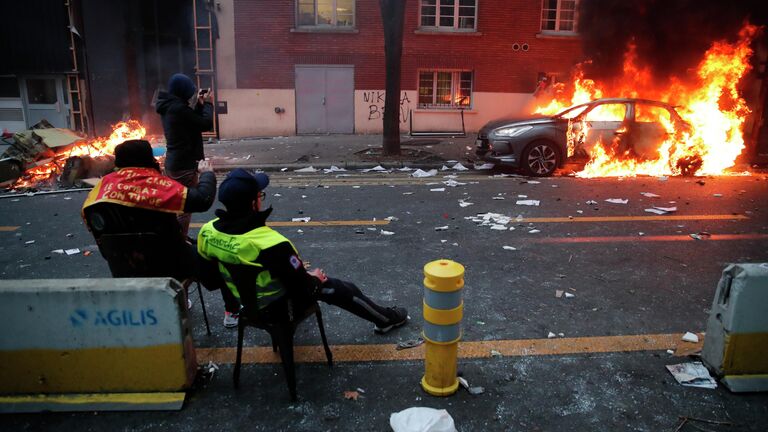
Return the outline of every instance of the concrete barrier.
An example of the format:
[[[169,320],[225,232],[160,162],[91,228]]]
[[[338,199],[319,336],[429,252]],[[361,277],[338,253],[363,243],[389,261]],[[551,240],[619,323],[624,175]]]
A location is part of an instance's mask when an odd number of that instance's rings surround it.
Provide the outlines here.
[[[768,391],[768,263],[761,264],[732,264],[725,269],[719,282],[708,320],[702,353],[702,360],[721,380],[732,392]]]
[[[161,401],[159,410],[178,405],[178,395],[158,397],[158,393],[180,392],[193,383],[197,368],[193,343],[187,321],[181,285],[173,279],[161,278],[131,279],[107,279],[5,280],[0,281],[0,311],[4,324],[0,338],[0,394],[11,395],[5,401],[16,410],[26,401],[51,409],[52,399],[41,401],[39,396],[30,398],[21,395],[91,394],[89,399],[101,401],[111,409],[131,409],[132,404],[147,409],[150,400]],[[154,396],[142,399],[126,397],[126,393],[154,392]],[[94,393],[120,393],[116,398],[92,397]],[[61,406],[75,406],[70,395],[60,400],[70,401]]]

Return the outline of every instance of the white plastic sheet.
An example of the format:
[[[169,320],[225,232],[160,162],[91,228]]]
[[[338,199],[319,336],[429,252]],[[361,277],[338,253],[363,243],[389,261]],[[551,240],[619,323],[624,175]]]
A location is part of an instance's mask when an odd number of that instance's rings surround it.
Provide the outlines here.
[[[422,407],[412,407],[396,413],[392,413],[390,417],[390,425],[394,432],[457,432],[453,419],[447,411],[443,409],[440,410],[432,408]]]

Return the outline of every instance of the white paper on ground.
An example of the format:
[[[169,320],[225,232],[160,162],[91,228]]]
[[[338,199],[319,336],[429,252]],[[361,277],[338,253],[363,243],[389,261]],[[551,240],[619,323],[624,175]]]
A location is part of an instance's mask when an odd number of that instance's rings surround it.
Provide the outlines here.
[[[78,248],[74,248],[72,249],[65,249],[64,252],[68,255],[80,254],[80,250]]]
[[[474,203],[465,201],[463,200],[459,200],[459,204],[461,208],[467,207],[473,205],[474,205]]]
[[[532,234],[540,233],[540,230],[536,229],[532,229],[534,230],[530,230],[529,233]]]
[[[402,411],[390,414],[390,426],[394,432],[456,432],[454,421],[448,412],[443,409],[437,409],[425,407],[412,407]]]
[[[476,170],[489,170],[493,169],[495,165],[492,163],[484,163],[484,164],[477,166],[479,165],[475,165],[474,168]]]
[[[667,214],[667,212],[659,209],[653,208],[648,208],[644,210],[645,212],[661,215]]]
[[[456,163],[455,165],[451,167],[452,170],[461,171],[465,171],[469,169],[467,168],[460,163]]]
[[[527,180],[526,183],[531,184],[539,184],[542,182],[538,181],[532,180]]]
[[[388,172],[388,170],[380,165],[377,165],[377,166],[373,168],[365,169],[359,170],[364,173],[371,172]]]
[[[411,174],[412,177],[418,178],[429,177],[437,175],[438,171],[436,169],[432,169],[426,172],[420,169],[418,169],[412,173]]]
[[[447,166],[443,165],[440,169],[440,171],[446,171],[450,169]]]
[[[326,173],[341,172],[346,171],[346,169],[337,167],[338,166],[332,165],[330,168],[322,170]]]
[[[683,341],[695,343],[699,342],[699,339],[697,335],[691,332],[686,332],[682,337]]]
[[[510,246],[505,245],[504,247],[503,245],[503,249],[505,250],[516,251],[517,249],[517,248]]]
[[[435,231],[445,231],[449,229],[449,226],[441,226],[439,227],[435,227]]]
[[[430,191],[435,192],[444,192],[445,190],[445,188],[433,188],[431,189],[430,190]]]
[[[709,372],[702,362],[692,362],[673,365],[666,365],[667,370],[672,374],[677,382],[684,386],[714,389],[717,387],[716,381],[710,376]]]
[[[491,198],[494,200],[505,200],[505,198],[501,196],[495,196]]]
[[[508,229],[505,225],[501,225],[495,224],[497,225],[492,225],[491,228],[493,230],[508,230]]]
[[[466,185],[466,183],[456,181],[452,179],[450,179],[442,183],[446,185],[446,186],[453,187]]]
[[[292,222],[303,222],[305,223],[310,221],[311,219],[311,217],[300,217],[296,218],[292,218]]]
[[[661,196],[653,193],[647,192],[641,192],[641,195],[645,196],[649,198],[657,198]]]
[[[389,231],[381,230],[380,233],[382,235],[393,235],[396,233]]]
[[[312,166],[311,166],[303,168],[294,170],[294,172],[302,172],[300,173],[307,172],[316,172],[319,170],[317,169],[316,169]]]
[[[539,206],[540,202],[539,200],[517,200],[516,203],[518,205],[535,206]]]
[[[409,171],[413,171],[413,169],[409,167],[404,167],[399,169],[398,170],[398,171],[402,171],[405,172]]]
[[[610,198],[605,200],[607,202],[617,204],[627,204],[629,200],[629,199]]]
[[[556,338],[557,336],[556,334],[550,331],[547,336],[548,339]]]
[[[50,252],[60,254],[64,254],[64,250],[62,249],[55,249],[57,250],[53,250]]]

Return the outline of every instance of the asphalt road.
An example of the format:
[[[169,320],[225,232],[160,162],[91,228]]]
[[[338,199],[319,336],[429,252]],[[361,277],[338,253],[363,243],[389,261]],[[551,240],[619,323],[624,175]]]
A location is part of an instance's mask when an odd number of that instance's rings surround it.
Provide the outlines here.
[[[768,430],[768,398],[764,395],[735,395],[722,388],[709,390],[680,387],[663,366],[687,361],[658,349],[623,352],[607,336],[702,333],[720,273],[729,262],[768,262],[768,181],[763,175],[694,179],[576,179],[569,176],[539,180],[460,173],[457,186],[444,185],[446,172],[427,179],[412,179],[400,174],[336,177],[332,174],[303,176],[274,174],[266,203],[274,205],[273,223],[309,216],[312,222],[347,221],[342,225],[292,225],[276,228],[294,241],[304,260],[335,277],[354,281],[376,301],[408,307],[412,320],[407,326],[384,336],[374,335],[371,325],[333,307],[323,306],[330,345],[385,345],[420,337],[423,265],[440,257],[454,260],[466,266],[464,341],[480,342],[546,339],[550,331],[565,338],[594,338],[595,350],[583,354],[563,353],[462,358],[458,365],[471,384],[485,387],[486,393],[474,397],[465,392],[441,400],[426,395],[417,384],[423,372],[423,361],[373,357],[369,362],[338,362],[332,372],[320,364],[304,363],[297,369],[300,403],[290,405],[279,364],[249,364],[244,367],[240,392],[231,389],[231,365],[225,361],[213,376],[198,383],[181,412],[17,415],[0,417],[10,430],[51,430],[69,427],[81,430],[216,430],[247,427],[251,430],[388,430],[389,414],[415,405],[448,409],[460,430],[675,430],[680,415],[729,422],[733,425],[697,424],[707,430]],[[109,277],[109,270],[78,216],[85,192],[1,199],[0,270],[4,279]],[[195,340],[200,348],[234,347],[237,333],[222,327],[223,304],[217,292],[207,292],[204,297],[213,321],[213,335],[206,337],[199,307],[192,308]],[[506,226],[515,230],[497,230],[470,219],[488,212],[513,218]],[[320,341],[314,324],[304,324],[296,338],[297,345],[316,345]],[[246,344],[268,345],[266,335],[251,331]],[[652,207],[678,207],[676,212],[658,216],[644,211]],[[345,400],[342,392],[359,388],[367,391],[356,401]],[[213,218],[213,210],[192,217],[199,224]],[[68,255],[51,251],[72,248],[93,253]],[[516,205],[517,200],[539,200],[539,206]],[[628,199],[626,205],[605,202],[611,198]],[[556,297],[557,290],[574,294],[573,298]],[[385,226],[368,223],[393,217]],[[697,241],[690,234],[709,233]],[[641,192],[660,195],[651,199]]]

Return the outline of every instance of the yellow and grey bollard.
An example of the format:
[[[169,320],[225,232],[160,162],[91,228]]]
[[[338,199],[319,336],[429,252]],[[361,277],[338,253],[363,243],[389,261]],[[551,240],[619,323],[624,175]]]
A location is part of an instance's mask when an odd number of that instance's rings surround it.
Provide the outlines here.
[[[429,263],[424,266],[424,296],[423,313],[425,321],[423,334],[425,342],[425,374],[421,381],[422,388],[428,393],[435,396],[449,396],[458,390],[457,366],[458,343],[461,338],[461,329],[460,324],[463,314],[462,289],[464,285],[464,267],[460,264],[449,260],[441,259]]]

